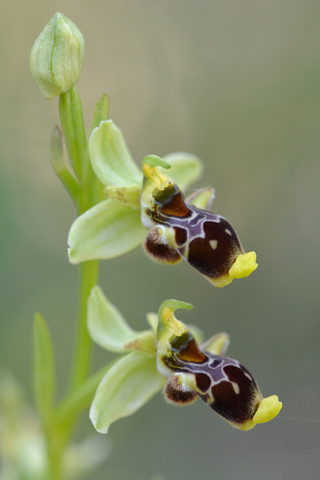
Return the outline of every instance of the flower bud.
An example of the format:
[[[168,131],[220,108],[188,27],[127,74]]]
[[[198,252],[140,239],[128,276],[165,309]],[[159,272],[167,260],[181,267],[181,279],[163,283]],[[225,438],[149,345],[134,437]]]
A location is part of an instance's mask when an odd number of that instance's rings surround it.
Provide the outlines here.
[[[72,21],[60,13],[56,13],[45,27],[33,45],[30,56],[30,68],[32,77],[39,88],[42,94],[46,99],[50,99],[65,92],[74,86],[78,81],[80,77],[82,69],[84,53],[84,40],[80,31]]]

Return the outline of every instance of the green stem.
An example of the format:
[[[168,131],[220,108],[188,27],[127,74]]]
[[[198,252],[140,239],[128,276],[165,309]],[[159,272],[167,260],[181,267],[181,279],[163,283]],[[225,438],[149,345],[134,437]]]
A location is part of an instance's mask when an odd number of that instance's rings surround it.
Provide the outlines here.
[[[75,391],[87,378],[90,371],[92,342],[87,329],[87,307],[88,299],[92,287],[96,285],[98,280],[98,272],[99,262],[95,260],[92,261],[84,262],[80,265],[80,286],[78,324],[78,330],[74,364],[71,385],[71,391]]]

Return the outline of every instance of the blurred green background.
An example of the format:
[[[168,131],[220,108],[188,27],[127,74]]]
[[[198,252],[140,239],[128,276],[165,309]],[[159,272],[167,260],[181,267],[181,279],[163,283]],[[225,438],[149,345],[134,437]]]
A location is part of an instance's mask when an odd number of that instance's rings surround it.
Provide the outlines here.
[[[49,144],[52,129],[58,121],[57,100],[45,101],[30,78],[28,63],[32,43],[55,11],[61,11],[78,25],[86,40],[85,64],[79,86],[88,126],[97,97],[106,92],[111,96],[111,117],[122,130],[137,163],[148,153],[163,155],[180,149],[199,155],[205,163],[204,184],[216,187],[215,211],[227,217],[237,230],[246,251],[257,250],[259,267],[253,275],[221,290],[215,288],[184,263],[176,267],[158,266],[148,260],[141,250],[102,264],[100,283],[110,300],[116,304],[135,329],[145,328],[145,312],[156,311],[163,299],[176,298],[194,304],[193,312],[181,312],[180,319],[200,326],[207,336],[223,330],[231,334],[230,356],[238,359],[254,373],[265,396],[277,393],[285,405],[278,419],[246,433],[235,431],[201,402],[180,410],[166,404],[160,394],[134,416],[115,423],[107,436],[113,451],[107,462],[90,477],[96,479],[150,480],[156,473],[166,480],[217,479],[266,480],[275,479],[306,480],[318,478],[320,466],[319,413],[320,388],[319,323],[320,151],[320,3],[316,0],[225,1],[187,0],[23,1],[2,2],[0,25],[1,170],[0,181],[1,211],[1,295],[0,362],[19,378],[32,400],[31,376],[32,362],[32,317],[38,309],[50,323],[56,351],[60,393],[67,385],[74,338],[77,290],[77,268],[68,264],[66,238],[75,214],[67,195],[50,167]],[[90,421],[84,416],[76,438],[94,433]],[[96,369],[109,359],[105,351],[95,347],[94,364]]]

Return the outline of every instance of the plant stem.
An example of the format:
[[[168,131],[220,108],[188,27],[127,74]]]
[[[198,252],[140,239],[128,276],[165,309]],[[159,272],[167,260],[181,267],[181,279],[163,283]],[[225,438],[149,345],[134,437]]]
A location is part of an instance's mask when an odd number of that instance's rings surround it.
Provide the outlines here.
[[[88,299],[92,287],[96,285],[98,280],[98,272],[99,262],[95,260],[81,263],[80,268],[80,279],[78,324],[77,339],[74,364],[71,385],[71,391],[73,391],[87,379],[91,362],[91,354],[92,342],[87,329],[87,307]]]

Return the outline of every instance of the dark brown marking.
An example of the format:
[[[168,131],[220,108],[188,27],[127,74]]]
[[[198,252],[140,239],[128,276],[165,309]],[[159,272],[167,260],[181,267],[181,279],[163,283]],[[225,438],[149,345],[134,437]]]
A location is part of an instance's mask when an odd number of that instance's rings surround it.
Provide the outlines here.
[[[255,381],[250,381],[241,368],[230,365],[223,368],[224,370],[230,380],[231,381],[223,381],[217,384],[212,387],[212,394],[215,401],[209,406],[214,410],[228,420],[237,423],[242,423],[252,418],[258,406],[257,395],[259,391]],[[239,388],[239,393],[236,392],[231,382],[233,382],[237,384]]]
[[[211,221],[206,221],[203,226],[205,235],[205,238],[198,237],[190,242],[188,256],[188,262],[202,274],[210,278],[217,278],[228,273],[238,254],[243,253],[240,243],[231,225],[225,219],[221,218],[219,223]],[[210,244],[210,240],[215,240],[218,246],[214,250]],[[232,232],[231,236],[226,233],[225,228]]]
[[[175,238],[176,242],[179,247],[183,245],[187,242],[188,236],[187,230],[183,228],[179,227],[173,227],[175,232]]]
[[[196,380],[196,384],[199,389],[203,392],[206,392],[209,388],[211,384],[211,382],[210,378],[207,374],[203,373],[196,373],[195,376]]]

